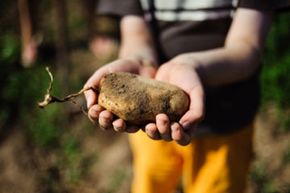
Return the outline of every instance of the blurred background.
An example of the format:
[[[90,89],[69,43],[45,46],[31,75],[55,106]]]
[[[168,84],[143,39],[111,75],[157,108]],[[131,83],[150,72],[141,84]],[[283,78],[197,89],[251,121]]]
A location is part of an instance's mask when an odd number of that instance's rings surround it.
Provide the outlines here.
[[[38,109],[37,102],[42,100],[49,83],[49,77],[45,70],[45,66],[49,66],[54,76],[53,94],[57,96],[63,96],[79,91],[90,75],[100,66],[116,58],[119,37],[118,26],[118,19],[105,17],[95,17],[96,0],[39,0],[0,0],[0,141],[0,193],[124,193],[129,192],[131,176],[131,156],[127,141],[126,134],[119,134],[109,131],[104,132],[92,125],[82,111],[81,106],[85,105],[84,97],[78,97],[75,104],[69,103],[63,104],[53,104],[44,109]],[[255,155],[248,182],[248,193],[290,193],[290,43],[290,13],[285,12],[276,17],[269,37],[263,58],[263,65],[261,77],[262,89],[262,104],[256,120]]]

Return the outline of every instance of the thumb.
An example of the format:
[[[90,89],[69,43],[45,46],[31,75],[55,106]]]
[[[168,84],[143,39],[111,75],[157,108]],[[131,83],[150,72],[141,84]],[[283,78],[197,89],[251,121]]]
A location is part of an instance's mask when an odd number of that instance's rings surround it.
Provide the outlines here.
[[[97,99],[98,97],[96,92],[90,89],[90,90],[85,91],[84,93],[87,103],[87,107],[88,109],[92,106],[97,103]]]
[[[193,127],[203,119],[204,115],[204,99],[203,92],[201,88],[196,87],[191,91],[189,96],[190,98],[190,104],[189,109],[182,117],[179,122],[185,130],[193,128]]]

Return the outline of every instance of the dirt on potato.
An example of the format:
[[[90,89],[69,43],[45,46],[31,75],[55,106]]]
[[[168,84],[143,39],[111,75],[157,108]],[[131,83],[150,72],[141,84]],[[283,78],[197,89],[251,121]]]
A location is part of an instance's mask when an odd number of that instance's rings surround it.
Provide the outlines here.
[[[100,85],[99,104],[121,118],[131,123],[139,125],[155,120],[156,115],[160,113],[166,113],[172,121],[178,121],[180,118],[186,111],[188,107],[189,101],[187,94],[179,88],[173,85],[163,82],[143,77],[133,74],[121,72],[123,73],[114,73],[106,75],[102,80]]]

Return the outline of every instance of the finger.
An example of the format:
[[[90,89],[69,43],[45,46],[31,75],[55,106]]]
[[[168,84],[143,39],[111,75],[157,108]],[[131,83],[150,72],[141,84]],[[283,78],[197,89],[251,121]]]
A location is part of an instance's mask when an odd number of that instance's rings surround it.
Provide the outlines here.
[[[190,96],[190,104],[189,109],[181,118],[179,122],[184,129],[187,130],[192,128],[203,119],[204,115],[204,102],[203,89],[198,86],[196,87],[190,91],[189,98]]]
[[[145,126],[145,131],[148,136],[152,139],[156,140],[160,139],[160,137],[156,124],[152,123],[150,123]]]
[[[168,76],[170,73],[168,72],[172,69],[170,68],[169,68],[166,66],[171,64],[168,63],[166,63],[164,64],[159,67],[155,77],[155,79],[160,81],[164,81],[168,80]]]
[[[160,137],[166,141],[170,141],[172,140],[171,136],[170,127],[170,121],[167,115],[165,114],[158,114],[156,117],[156,125],[158,130],[160,134]]]
[[[176,141],[179,144],[184,146],[189,144],[190,142],[190,136],[183,131],[183,129],[180,124],[179,124],[175,122],[171,126],[171,130],[172,134],[171,132],[172,139]]]
[[[137,73],[139,68],[139,66],[133,62],[129,60],[121,60],[123,61],[118,60],[116,61],[115,61],[102,67],[96,71],[94,73],[89,79],[84,86],[84,88],[88,88],[92,87],[96,89],[97,91],[97,88],[99,85],[102,78],[106,75],[110,73],[124,71],[124,72],[128,72]],[[97,103],[97,94],[91,90],[89,90],[85,92],[85,97],[87,101],[87,106],[88,108],[92,105],[96,103]]]
[[[122,119],[116,119],[118,120],[113,121],[112,126],[113,124],[113,127],[116,132],[124,132],[126,129],[126,124],[124,120]]]
[[[84,93],[87,103],[87,108],[90,109],[93,105],[97,103],[97,97],[98,99],[97,93],[90,89],[90,90],[85,91]]]
[[[91,121],[95,123],[99,122],[98,121],[99,115],[101,112],[102,111],[105,109],[103,108],[99,105],[93,105],[92,107],[91,105],[91,109],[90,107],[88,111],[88,116]]]
[[[92,88],[90,87],[97,89],[102,78],[104,76],[109,73],[108,68],[105,68],[103,67],[94,72],[94,73],[88,80],[84,86],[84,88]],[[92,105],[97,103],[97,99],[98,97],[96,92],[90,89],[90,90],[85,91],[84,94],[87,102],[87,106],[89,109]]]
[[[93,87],[99,85],[100,81],[101,81],[102,77],[109,73],[110,73],[108,67],[104,66],[105,67],[102,67],[94,72],[94,73],[88,80],[85,84],[84,86],[85,88],[89,87]]]
[[[113,114],[110,112],[106,110],[105,110],[101,112],[100,111],[99,118],[99,124],[101,128],[106,130],[110,128],[112,125],[113,118]]]

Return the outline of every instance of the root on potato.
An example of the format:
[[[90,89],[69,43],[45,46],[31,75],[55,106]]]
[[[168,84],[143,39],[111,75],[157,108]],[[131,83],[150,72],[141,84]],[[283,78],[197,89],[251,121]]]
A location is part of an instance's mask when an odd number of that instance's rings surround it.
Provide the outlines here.
[[[74,103],[75,104],[74,98],[78,97],[79,96],[85,92],[85,91],[90,90],[90,89],[95,90],[95,89],[91,87],[89,88],[84,88],[79,91],[76,93],[71,94],[66,96],[62,98],[57,97],[52,95],[51,92],[54,80],[53,76],[48,67],[46,67],[46,70],[50,78],[50,81],[49,86],[43,100],[44,101],[38,102],[38,106],[39,108],[43,108],[52,103],[59,102],[57,103],[61,103],[69,101]]]
[[[104,76],[101,81],[98,90],[91,87],[82,89],[76,93],[68,95],[63,98],[59,98],[51,94],[53,82],[53,76],[47,67],[46,69],[50,78],[50,83],[43,100],[37,104],[41,109],[52,103],[56,102],[61,103],[69,101],[75,104],[74,99],[86,91],[91,89],[98,93],[98,104],[100,105],[117,116],[131,124],[142,125],[151,122],[155,122],[156,115],[162,113],[168,115],[171,121],[178,121],[187,110],[189,105],[189,97],[183,90],[178,87],[171,84],[147,78],[137,75],[123,72],[113,73]]]

